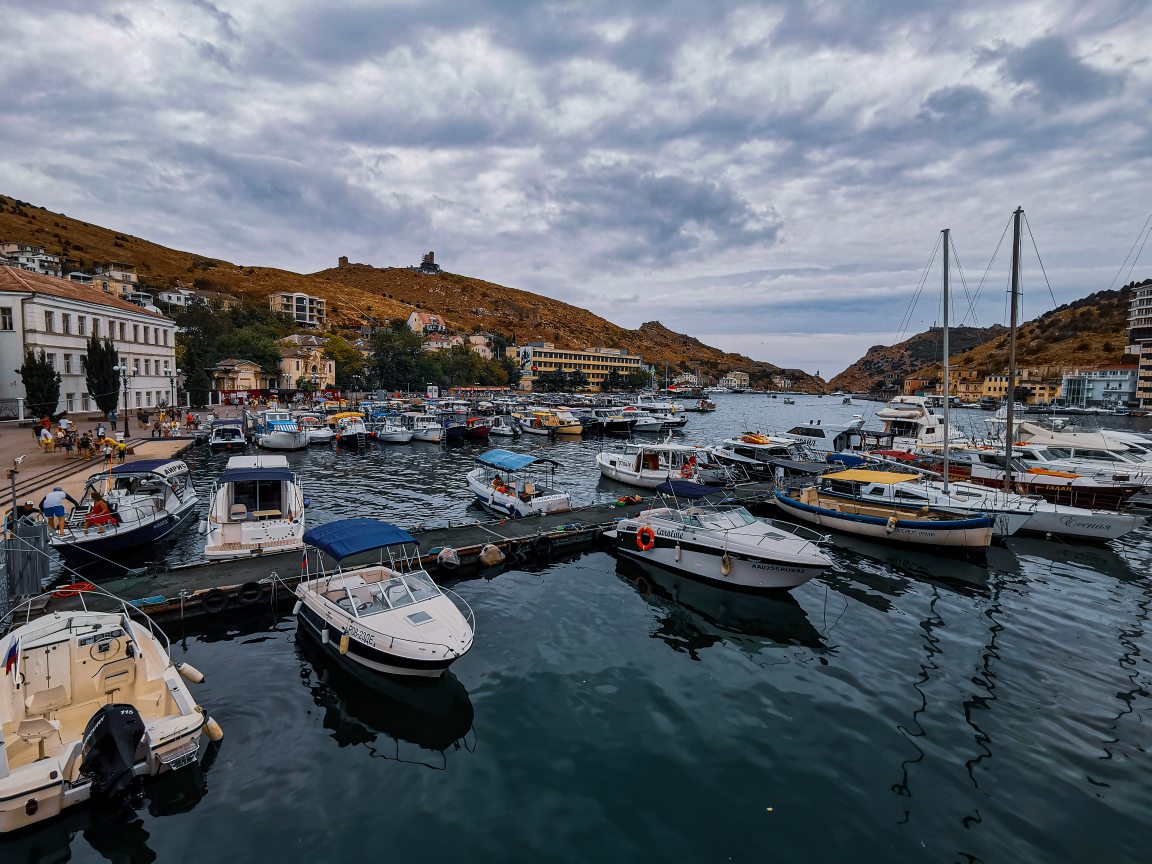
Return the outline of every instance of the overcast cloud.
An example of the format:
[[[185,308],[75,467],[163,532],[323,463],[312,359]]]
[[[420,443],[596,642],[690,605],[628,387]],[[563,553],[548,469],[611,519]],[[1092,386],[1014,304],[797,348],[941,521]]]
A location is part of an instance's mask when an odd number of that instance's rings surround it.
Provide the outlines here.
[[[942,227],[950,227],[970,288],[979,282],[1014,207],[1025,206],[1057,303],[1109,286],[1149,212],[1152,170],[1152,7],[1146,0],[1079,2],[848,0],[841,2],[530,2],[311,2],[240,0],[8,0],[0,61],[0,192],[162,243],[234,261],[310,272],[334,265],[339,255],[382,266],[415,263],[430,248],[447,269],[575,302],[627,327],[652,319],[750,356],[831,376],[873,343],[895,339]],[[1007,258],[1002,251],[976,306],[977,323],[1003,322]],[[1041,314],[1052,301],[1034,256],[1025,259],[1025,314]],[[913,333],[939,318],[938,271],[908,322]],[[1131,276],[1152,276],[1147,260]]]

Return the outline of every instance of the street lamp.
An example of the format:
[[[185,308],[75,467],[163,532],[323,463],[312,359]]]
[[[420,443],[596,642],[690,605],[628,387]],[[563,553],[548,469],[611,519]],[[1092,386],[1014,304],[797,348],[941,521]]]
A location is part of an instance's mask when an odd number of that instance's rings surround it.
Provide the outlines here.
[[[124,391],[123,416],[124,418],[124,436],[126,442],[129,435],[129,382],[133,372],[131,368],[126,365],[116,365],[113,368],[119,375],[123,383]]]
[[[173,409],[179,408],[178,399],[178,379],[182,372],[179,368],[168,371],[168,376],[170,380],[170,389],[172,398],[170,403]]]

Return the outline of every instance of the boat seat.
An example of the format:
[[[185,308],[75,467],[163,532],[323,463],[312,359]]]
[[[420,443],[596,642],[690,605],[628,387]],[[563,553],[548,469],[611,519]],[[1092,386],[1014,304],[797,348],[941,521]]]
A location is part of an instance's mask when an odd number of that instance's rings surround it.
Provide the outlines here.
[[[45,741],[55,735],[59,736],[61,725],[59,721],[48,719],[44,717],[32,717],[21,720],[16,731],[17,737],[24,742],[37,745],[39,759],[45,758]]]
[[[70,700],[70,696],[65,685],[56,685],[56,686],[31,693],[25,700],[25,705],[29,714],[38,715],[43,715],[56,710],[68,704]]]
[[[132,659],[124,658],[103,665],[98,671],[99,681],[98,691],[105,694],[109,694],[117,690],[123,689],[131,685],[135,678],[135,663]]]
[[[245,521],[248,517],[248,511],[246,505],[242,504],[232,504],[229,510],[229,517],[230,521]]]

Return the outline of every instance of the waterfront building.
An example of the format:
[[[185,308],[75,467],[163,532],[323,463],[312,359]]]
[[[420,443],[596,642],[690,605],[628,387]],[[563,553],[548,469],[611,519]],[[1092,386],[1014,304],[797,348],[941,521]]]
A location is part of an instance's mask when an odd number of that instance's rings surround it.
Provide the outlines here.
[[[0,365],[12,371],[22,366],[25,350],[43,351],[61,376],[61,401],[57,410],[82,411],[95,410],[95,404],[88,392],[82,362],[90,335],[111,339],[123,364],[133,370],[129,378],[129,409],[148,408],[174,403],[176,386],[175,343],[175,323],[164,316],[103,292],[99,287],[0,266]],[[14,400],[25,396],[19,374],[0,375],[0,399]]]
[[[720,386],[733,390],[747,390],[750,383],[749,374],[734,370],[727,373],[719,382]]]
[[[331,390],[335,388],[335,361],[324,355],[324,340],[314,335],[306,334],[297,334],[280,340],[281,356],[277,387],[282,390],[296,390],[301,378],[307,379],[313,386],[313,390]]]
[[[327,327],[326,308],[326,300],[300,292],[280,292],[269,296],[269,305],[272,310],[288,315],[299,325],[322,330]]]
[[[226,397],[233,396],[245,398],[252,394],[267,390],[276,390],[277,376],[267,376],[258,364],[253,361],[230,358],[222,361],[208,371],[212,377],[212,388]]]
[[[672,379],[671,385],[682,388],[696,388],[700,386],[700,382],[697,375],[692,372],[682,372]]]
[[[1027,404],[1045,404],[1059,400],[1062,395],[1064,369],[1060,367],[1040,367],[1022,369],[1017,371],[1013,389],[1017,400]],[[989,375],[985,378],[981,390],[981,398],[1000,400],[1007,400],[1009,392],[1007,373]]]
[[[1152,408],[1152,283],[1133,288],[1129,309],[1127,348],[1125,353],[1137,357],[1137,377],[1135,398],[1141,408]]]
[[[1073,406],[1090,407],[1112,405],[1127,405],[1136,401],[1138,364],[1118,364],[1083,370],[1075,370],[1063,376],[1061,400],[1066,404]]]
[[[914,375],[903,379],[903,385],[902,389],[903,395],[925,395],[935,393],[939,383],[939,376]]]
[[[520,390],[531,390],[534,382],[540,374],[551,372],[584,372],[592,388],[598,389],[613,369],[620,375],[626,375],[644,368],[643,359],[625,349],[600,347],[577,349],[557,348],[553,343],[535,342],[520,346],[511,346],[506,349],[507,356],[517,361],[520,367]]]

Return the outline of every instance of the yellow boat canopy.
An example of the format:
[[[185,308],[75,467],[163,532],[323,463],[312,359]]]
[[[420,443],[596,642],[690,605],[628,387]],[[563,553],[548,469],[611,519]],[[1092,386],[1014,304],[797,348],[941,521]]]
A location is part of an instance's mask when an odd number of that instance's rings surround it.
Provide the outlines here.
[[[354,418],[363,419],[365,415],[361,412],[349,411],[347,412],[342,412],[331,415],[327,418],[329,422],[348,418]]]
[[[905,482],[913,482],[918,479],[918,475],[903,473],[863,469],[850,469],[822,475],[824,479],[861,483],[874,483],[890,485]]]

